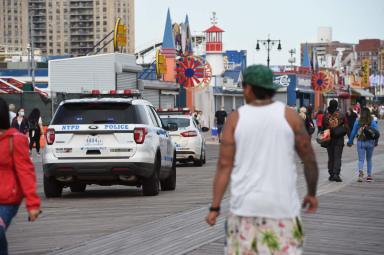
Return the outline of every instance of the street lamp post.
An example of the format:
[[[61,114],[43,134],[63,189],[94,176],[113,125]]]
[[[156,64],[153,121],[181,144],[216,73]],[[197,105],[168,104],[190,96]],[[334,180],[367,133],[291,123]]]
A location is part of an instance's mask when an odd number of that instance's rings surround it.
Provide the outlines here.
[[[257,40],[256,50],[259,51],[260,49],[260,43],[261,43],[266,47],[267,51],[267,65],[269,68],[270,64],[270,52],[273,46],[277,43],[278,43],[277,49],[280,50],[282,49],[280,40],[274,40],[270,39],[269,34],[267,40]]]

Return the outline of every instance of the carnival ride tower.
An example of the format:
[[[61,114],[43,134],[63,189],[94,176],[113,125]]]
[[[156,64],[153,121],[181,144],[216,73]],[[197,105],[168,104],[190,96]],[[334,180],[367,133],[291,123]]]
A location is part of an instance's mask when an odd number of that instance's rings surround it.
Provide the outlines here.
[[[161,54],[165,56],[166,73],[164,73],[163,79],[164,81],[175,82],[176,80],[176,73],[175,69],[176,63],[176,53],[177,53],[175,44],[175,40],[172,27],[172,23],[170,14],[170,10],[168,8],[166,23],[164,32],[163,39]]]

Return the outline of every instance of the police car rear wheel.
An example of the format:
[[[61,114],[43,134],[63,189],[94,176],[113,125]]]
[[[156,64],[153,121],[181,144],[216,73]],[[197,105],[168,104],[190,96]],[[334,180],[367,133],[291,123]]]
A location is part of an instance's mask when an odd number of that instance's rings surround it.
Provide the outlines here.
[[[176,154],[174,154],[174,157],[172,165],[172,169],[170,174],[169,177],[165,179],[160,182],[161,184],[161,189],[164,191],[168,191],[175,190],[176,186]]]
[[[59,197],[62,195],[63,185],[58,181],[51,177],[48,177],[44,175],[43,185],[44,187],[44,193],[47,198],[52,198]]]
[[[86,188],[86,184],[78,183],[73,183],[75,184],[71,184],[70,187],[71,192],[85,192]]]
[[[156,159],[156,161],[154,165],[154,171],[153,175],[149,178],[147,178],[143,179],[142,188],[144,197],[145,196],[155,196],[159,194],[160,186],[158,174],[159,174],[160,164],[160,160],[158,159]]]

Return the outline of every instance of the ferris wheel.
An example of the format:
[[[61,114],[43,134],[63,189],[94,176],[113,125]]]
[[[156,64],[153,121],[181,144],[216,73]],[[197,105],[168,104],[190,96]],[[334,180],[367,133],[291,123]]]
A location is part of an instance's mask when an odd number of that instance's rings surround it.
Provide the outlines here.
[[[177,83],[181,85],[187,89],[202,89],[206,88],[209,84],[211,80],[212,74],[212,70],[210,64],[204,59],[200,57],[196,56],[183,56],[178,59],[176,63],[176,79]]]

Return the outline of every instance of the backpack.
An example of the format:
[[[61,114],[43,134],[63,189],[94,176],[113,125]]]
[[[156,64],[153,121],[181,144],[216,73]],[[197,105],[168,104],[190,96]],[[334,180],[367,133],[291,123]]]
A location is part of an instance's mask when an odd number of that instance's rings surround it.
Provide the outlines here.
[[[369,140],[378,140],[380,136],[380,135],[379,131],[369,125],[365,125],[361,127],[360,127],[358,131],[358,140],[362,141]]]
[[[347,133],[347,129],[345,126],[344,121],[345,123],[344,116],[337,111],[332,114],[328,113],[327,115],[327,119],[326,128],[328,128],[332,130],[331,132],[332,134],[332,138],[339,138],[345,136]]]

